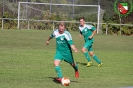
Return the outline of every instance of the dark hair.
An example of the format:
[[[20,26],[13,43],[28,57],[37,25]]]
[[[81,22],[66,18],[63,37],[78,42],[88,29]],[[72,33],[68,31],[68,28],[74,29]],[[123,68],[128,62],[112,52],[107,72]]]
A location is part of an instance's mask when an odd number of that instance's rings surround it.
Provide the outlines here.
[[[79,20],[81,20],[81,19],[85,20],[85,18],[84,17],[80,17]]]

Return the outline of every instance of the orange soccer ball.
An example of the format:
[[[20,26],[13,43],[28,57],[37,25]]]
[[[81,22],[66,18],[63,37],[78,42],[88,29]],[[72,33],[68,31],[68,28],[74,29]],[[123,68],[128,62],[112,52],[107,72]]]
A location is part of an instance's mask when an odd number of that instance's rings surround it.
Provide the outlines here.
[[[62,85],[67,86],[69,86],[70,82],[70,79],[67,77],[63,77],[61,81]]]

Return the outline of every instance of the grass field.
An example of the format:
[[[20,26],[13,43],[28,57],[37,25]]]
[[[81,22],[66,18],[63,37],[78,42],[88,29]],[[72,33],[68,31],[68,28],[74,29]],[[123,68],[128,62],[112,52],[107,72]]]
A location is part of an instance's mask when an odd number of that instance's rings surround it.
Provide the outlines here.
[[[55,52],[55,39],[51,40],[49,46],[45,46],[45,41],[52,31],[24,30],[0,30],[0,88],[67,88],[60,84],[54,83],[53,78],[57,77],[53,64],[53,59]],[[95,41],[93,45],[93,49],[95,53],[100,59],[103,63],[104,65],[101,67],[97,67],[97,63],[92,59],[94,65],[90,67],[86,67],[87,60],[85,58],[81,51],[82,46],[84,42],[83,39],[78,37],[78,32],[70,32],[72,35],[75,44],[81,52],[75,53],[74,54],[75,61],[78,63],[79,68],[80,76],[77,84],[77,80],[74,75],[74,71],[72,67],[68,64],[63,61],[60,65],[62,69],[63,73],[63,75],[69,77],[71,80],[70,86],[66,87],[69,88],[123,88],[132,86],[133,88],[133,36],[124,36],[104,35],[96,34],[94,38],[95,38]]]

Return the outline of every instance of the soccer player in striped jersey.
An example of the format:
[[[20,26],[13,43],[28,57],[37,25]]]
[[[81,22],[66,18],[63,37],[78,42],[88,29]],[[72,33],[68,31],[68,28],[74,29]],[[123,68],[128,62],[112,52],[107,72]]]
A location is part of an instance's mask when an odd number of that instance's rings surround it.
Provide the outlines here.
[[[48,38],[46,42],[47,46],[49,44],[49,40],[51,40],[54,36],[56,39],[56,53],[54,57],[54,64],[56,72],[58,76],[58,78],[56,78],[56,81],[61,82],[61,80],[63,77],[61,67],[59,65],[62,60],[63,60],[68,63],[74,68],[75,72],[75,77],[77,78],[79,77],[78,68],[77,64],[74,62],[74,58],[73,57],[72,52],[71,48],[72,49],[76,52],[78,52],[77,48],[75,47],[70,33],[69,32],[65,30],[65,24],[64,22],[60,22],[59,25],[58,29],[57,29],[54,31],[53,32]]]
[[[85,19],[86,18],[83,17],[79,18],[80,27],[79,25],[80,35],[79,34],[80,38],[83,34],[85,42],[85,43],[82,49],[82,51],[84,54],[88,62],[86,66],[88,67],[91,66],[92,62],[90,58],[90,56],[98,63],[98,67],[101,67],[103,65],[96,55],[94,54],[92,50],[93,50],[92,47],[93,41],[94,43],[94,38],[93,37],[96,32],[96,28],[94,26],[85,24]],[[89,55],[88,53],[89,50]]]

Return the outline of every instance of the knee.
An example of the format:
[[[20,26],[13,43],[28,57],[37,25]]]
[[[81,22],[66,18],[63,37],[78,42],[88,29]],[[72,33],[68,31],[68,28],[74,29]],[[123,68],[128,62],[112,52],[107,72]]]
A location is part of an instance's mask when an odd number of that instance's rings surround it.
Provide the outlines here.
[[[82,48],[82,52],[86,52],[86,48]]]
[[[69,65],[74,66],[75,66],[76,63],[72,63]]]
[[[92,58],[94,55],[94,54],[95,53],[91,52],[89,53]]]
[[[60,64],[56,61],[54,61],[54,66],[58,66]]]

